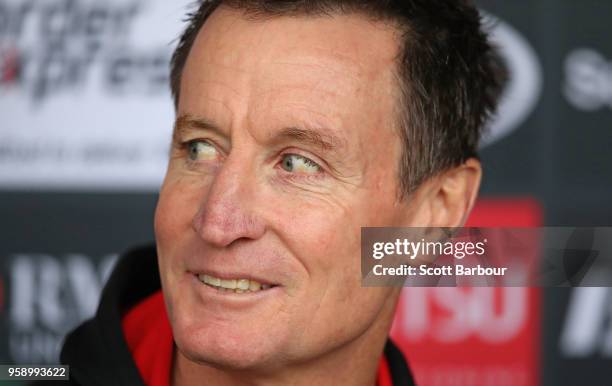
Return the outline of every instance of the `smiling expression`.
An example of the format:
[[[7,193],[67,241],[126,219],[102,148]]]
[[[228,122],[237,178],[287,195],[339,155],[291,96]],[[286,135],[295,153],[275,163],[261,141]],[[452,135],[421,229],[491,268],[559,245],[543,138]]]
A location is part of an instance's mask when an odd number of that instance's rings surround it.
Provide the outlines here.
[[[360,227],[404,225],[408,208],[398,203],[398,169],[401,147],[394,123],[397,79],[394,72],[397,52],[396,34],[392,28],[356,15],[325,17],[280,17],[257,21],[245,19],[240,12],[221,7],[204,24],[191,50],[182,75],[181,90],[170,161],[158,203],[155,226],[162,283],[177,346],[184,355],[198,362],[239,368],[272,367],[318,357],[367,336],[371,330],[389,322],[396,298],[393,288],[361,288],[360,265]]]

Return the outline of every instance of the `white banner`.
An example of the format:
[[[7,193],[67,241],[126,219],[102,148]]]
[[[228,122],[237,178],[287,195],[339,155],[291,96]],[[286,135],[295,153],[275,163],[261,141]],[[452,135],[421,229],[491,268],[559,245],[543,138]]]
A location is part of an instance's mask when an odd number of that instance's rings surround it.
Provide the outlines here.
[[[24,188],[80,190],[85,189],[135,190],[154,191],[159,187],[165,170],[174,114],[168,85],[169,59],[182,28],[189,1],[139,0],[90,1],[86,0],[0,0],[0,189],[20,189]]]

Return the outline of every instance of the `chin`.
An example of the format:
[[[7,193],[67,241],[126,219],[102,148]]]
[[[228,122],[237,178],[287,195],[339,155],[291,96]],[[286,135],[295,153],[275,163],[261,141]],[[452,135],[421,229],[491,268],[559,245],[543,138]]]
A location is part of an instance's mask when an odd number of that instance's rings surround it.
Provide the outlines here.
[[[221,369],[246,370],[262,370],[280,365],[280,358],[284,358],[283,351],[279,347],[278,336],[269,336],[273,328],[264,328],[261,332],[252,326],[228,325],[221,323],[205,323],[199,322],[195,323],[182,325],[178,323],[174,329],[174,336],[175,342],[181,354],[191,361],[196,363],[209,365]]]

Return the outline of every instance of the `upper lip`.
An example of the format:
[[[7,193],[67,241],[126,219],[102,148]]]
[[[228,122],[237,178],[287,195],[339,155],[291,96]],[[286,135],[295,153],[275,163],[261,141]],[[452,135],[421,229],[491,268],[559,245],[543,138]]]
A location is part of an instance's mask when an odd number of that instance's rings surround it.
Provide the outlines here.
[[[189,270],[189,272],[197,276],[202,275],[206,275],[225,280],[240,279],[244,279],[257,282],[261,284],[275,286],[279,284],[269,280],[253,274],[254,273],[239,272],[235,271],[231,272],[223,272],[207,269],[198,269],[196,270]]]

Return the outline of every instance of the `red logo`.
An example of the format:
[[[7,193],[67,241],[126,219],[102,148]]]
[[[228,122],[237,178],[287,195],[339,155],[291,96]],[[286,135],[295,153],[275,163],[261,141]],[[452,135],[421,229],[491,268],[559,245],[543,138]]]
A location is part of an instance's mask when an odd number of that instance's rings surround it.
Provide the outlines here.
[[[397,311],[391,335],[407,356],[412,368],[418,385],[429,386],[534,386],[539,385],[540,317],[540,290],[536,288],[512,287],[462,287],[418,288],[404,288]],[[541,225],[542,214],[538,203],[530,199],[491,199],[479,201],[466,226],[489,226],[528,227]]]

